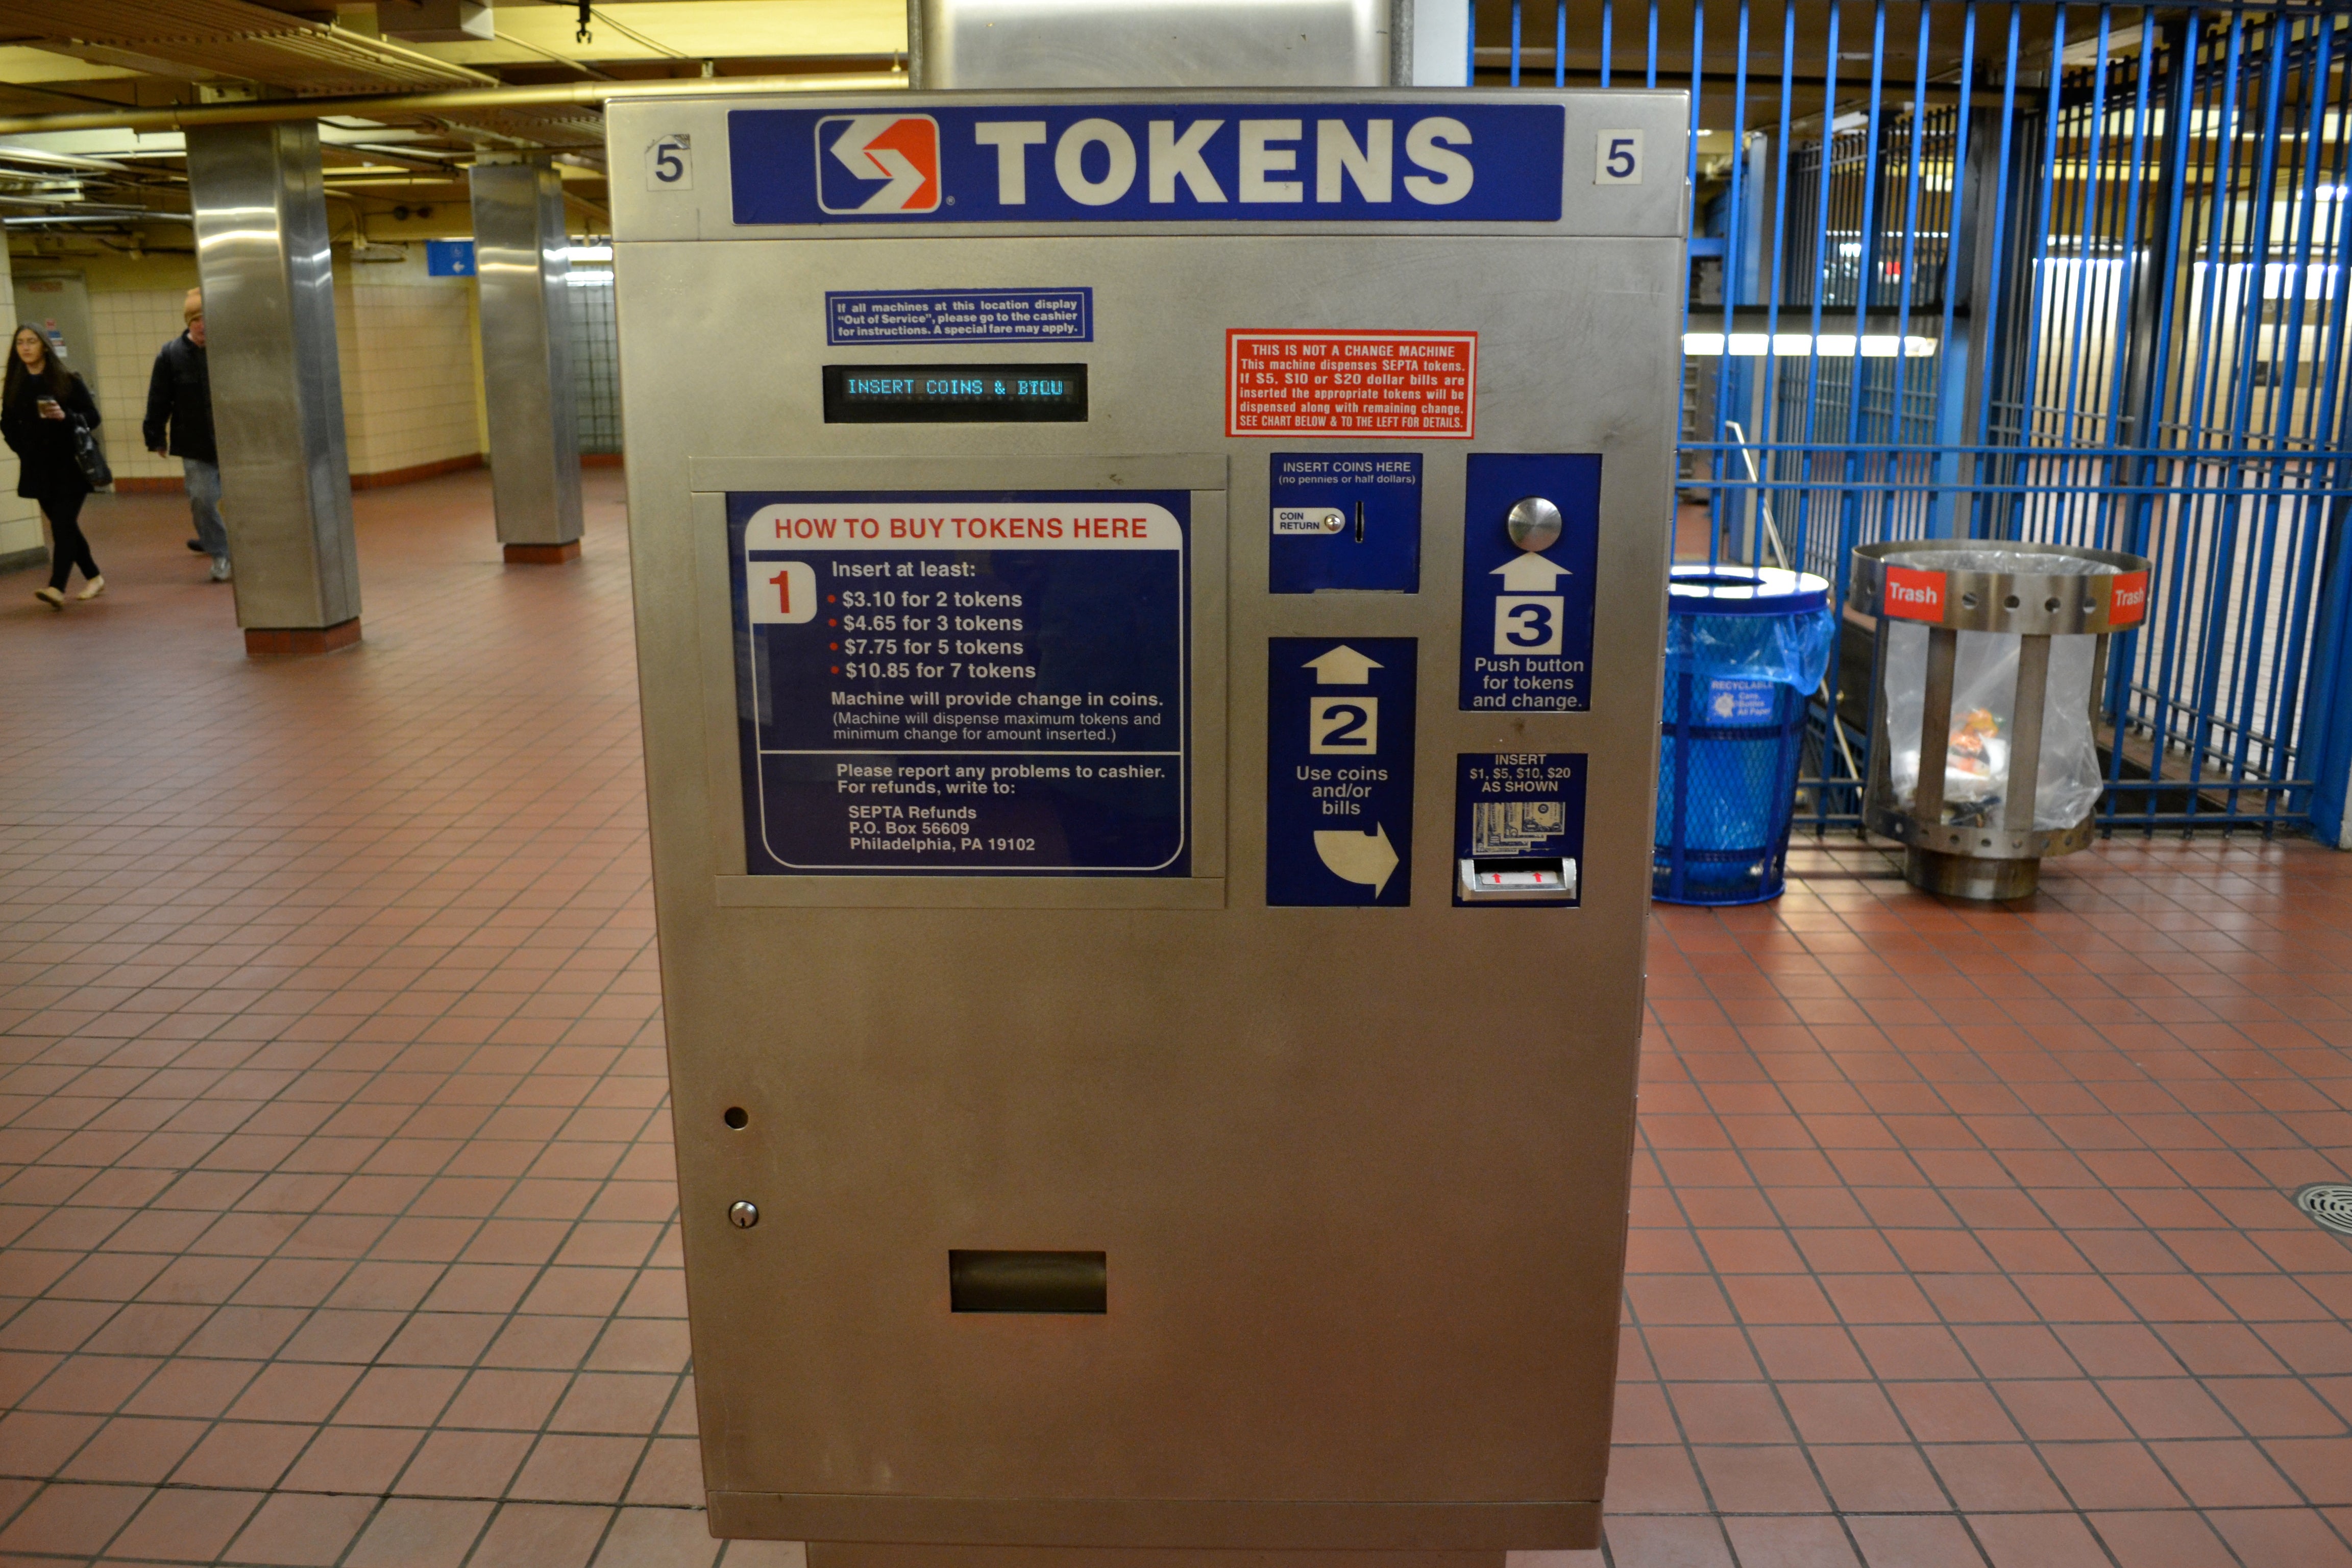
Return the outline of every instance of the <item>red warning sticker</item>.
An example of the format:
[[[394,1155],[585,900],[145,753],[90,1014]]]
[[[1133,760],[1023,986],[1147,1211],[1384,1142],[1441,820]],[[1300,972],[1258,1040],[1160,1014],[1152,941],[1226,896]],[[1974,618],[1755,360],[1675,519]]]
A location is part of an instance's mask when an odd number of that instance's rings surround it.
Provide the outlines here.
[[[1344,434],[1467,438],[1475,434],[1476,333],[1443,331],[1284,331],[1235,330],[1228,331],[1226,435],[1233,437]]]

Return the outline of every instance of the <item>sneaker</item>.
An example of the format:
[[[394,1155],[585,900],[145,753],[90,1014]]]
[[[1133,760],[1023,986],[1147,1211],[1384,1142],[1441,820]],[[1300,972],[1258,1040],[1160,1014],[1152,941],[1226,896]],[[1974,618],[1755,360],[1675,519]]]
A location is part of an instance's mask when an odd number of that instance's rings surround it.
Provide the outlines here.
[[[76,595],[77,599],[83,601],[91,600],[100,595],[105,590],[105,581],[102,574],[89,579],[83,589]]]
[[[210,580],[215,583],[230,581],[232,576],[231,562],[226,557],[217,557],[213,560],[210,574]]]
[[[57,588],[46,586],[36,591],[35,597],[47,605],[54,610],[62,610],[65,602],[63,593]]]
[[[205,547],[200,539],[191,538],[185,542],[185,548],[192,552],[200,553],[205,553]]]

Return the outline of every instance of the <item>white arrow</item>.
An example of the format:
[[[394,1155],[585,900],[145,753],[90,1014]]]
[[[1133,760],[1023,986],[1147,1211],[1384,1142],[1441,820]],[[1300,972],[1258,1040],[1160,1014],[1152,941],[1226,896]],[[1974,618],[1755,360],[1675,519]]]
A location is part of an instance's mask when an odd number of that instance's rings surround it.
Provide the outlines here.
[[[1494,569],[1494,574],[1502,575],[1504,591],[1511,593],[1549,593],[1554,588],[1558,576],[1570,574],[1568,569],[1557,566],[1538,554],[1523,552],[1500,567]]]
[[[1315,831],[1314,837],[1317,852],[1328,869],[1345,881],[1371,886],[1377,899],[1400,860],[1382,826],[1378,824],[1370,835],[1350,831]]]
[[[1318,684],[1360,685],[1368,684],[1369,671],[1384,667],[1344,645],[1339,645],[1301,666],[1318,671]]]

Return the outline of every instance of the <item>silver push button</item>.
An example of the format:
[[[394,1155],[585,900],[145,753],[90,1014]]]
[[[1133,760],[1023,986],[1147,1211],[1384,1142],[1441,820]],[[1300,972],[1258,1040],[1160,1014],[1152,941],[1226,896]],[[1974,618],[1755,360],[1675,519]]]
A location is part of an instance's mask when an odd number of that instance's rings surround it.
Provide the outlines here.
[[[1512,542],[1522,551],[1539,552],[1549,548],[1559,539],[1562,529],[1562,514],[1554,503],[1543,497],[1527,497],[1515,503],[1507,516],[1507,527]]]

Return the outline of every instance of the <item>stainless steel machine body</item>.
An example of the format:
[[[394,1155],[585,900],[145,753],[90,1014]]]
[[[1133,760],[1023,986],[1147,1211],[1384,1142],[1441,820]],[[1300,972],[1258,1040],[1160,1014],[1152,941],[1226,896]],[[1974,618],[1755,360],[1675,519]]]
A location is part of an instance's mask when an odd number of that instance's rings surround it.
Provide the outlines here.
[[[511,560],[539,560],[575,553],[583,525],[579,448],[569,333],[567,236],[562,183],[555,170],[540,163],[477,164],[470,172],[481,342],[498,537]]]
[[[2011,541],[1895,540],[1855,547],[1850,576],[1848,609],[1876,621],[1874,733],[1890,739],[1885,668],[1888,619],[1925,625],[1928,637],[1917,785],[1907,810],[1898,797],[1890,766],[1891,742],[1875,745],[1864,805],[1865,827],[1905,845],[1906,880],[1929,891],[1979,900],[2013,900],[2036,891],[2041,860],[2086,848],[2093,839],[2093,816],[2056,827],[2036,827],[2036,804],[2053,637],[2096,637],[2088,691],[2095,716],[2103,698],[2109,635],[2141,625],[2147,611],[2150,562],[2127,552]],[[2014,634],[2020,637],[2005,785],[1999,821],[1956,820],[1945,797],[1960,637],[1969,632]],[[2009,573],[1937,568],[1929,563],[1941,552],[1959,560],[1990,548],[2016,558],[2048,557],[2050,572]],[[2108,574],[2084,574],[2084,561],[2112,568]]]
[[[1350,1561],[1499,1565],[1506,1550],[1595,1545],[1608,1451],[1641,1016],[1686,198],[1681,95],[1363,91],[987,94],[614,104],[615,258],[649,806],[705,1479],[716,1532],[810,1541],[812,1564],[1191,1563],[1202,1552],[1348,1552]]]
[[[198,262],[205,305],[214,414],[223,485],[222,510],[233,549],[237,623],[248,632],[341,630],[355,639],[361,606],[334,312],[331,254],[317,127],[312,121],[195,127],[187,133],[187,157]]]

